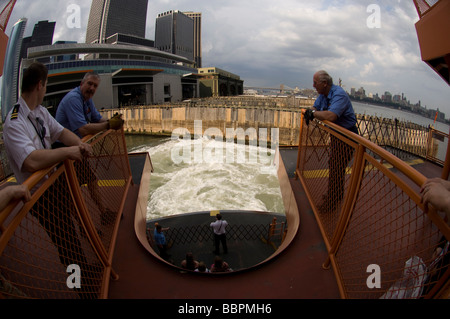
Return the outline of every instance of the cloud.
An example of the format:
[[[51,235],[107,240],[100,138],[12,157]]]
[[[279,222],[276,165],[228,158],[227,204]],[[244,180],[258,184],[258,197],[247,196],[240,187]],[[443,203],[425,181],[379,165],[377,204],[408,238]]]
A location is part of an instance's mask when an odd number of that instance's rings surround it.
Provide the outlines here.
[[[292,87],[312,88],[312,75],[319,69],[327,69],[335,79],[341,78],[347,89],[364,86],[368,92],[381,94],[385,91],[402,92],[413,102],[420,100],[431,107],[438,107],[450,116],[450,92],[446,83],[422,61],[414,24],[419,20],[413,1],[371,0],[320,0],[316,1],[302,0],[250,0],[246,1],[236,0],[151,0],[148,7],[146,37],[154,40],[155,21],[158,14],[169,10],[192,11],[202,12],[202,41],[204,66],[217,66],[242,77],[246,86],[279,87],[280,83]],[[10,21],[11,27],[19,17],[25,16],[29,19],[27,33],[31,34],[32,26],[39,20],[57,21],[54,40],[69,40],[84,41],[91,1],[22,0],[17,3]],[[67,6],[71,3],[77,3],[81,9],[81,29],[71,29],[67,27]],[[366,21],[371,13],[366,8],[374,3],[380,6],[381,28],[369,28]]]
[[[360,75],[361,77],[365,77],[370,74],[371,74],[374,68],[374,64],[371,62],[367,63],[369,64],[364,65],[364,67],[362,71],[361,70]]]

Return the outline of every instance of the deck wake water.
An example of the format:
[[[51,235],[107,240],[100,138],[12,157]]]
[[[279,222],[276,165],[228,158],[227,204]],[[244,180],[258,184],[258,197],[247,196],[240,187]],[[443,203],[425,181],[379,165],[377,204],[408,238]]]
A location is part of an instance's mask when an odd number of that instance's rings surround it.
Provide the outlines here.
[[[150,181],[150,186],[147,216],[149,220],[174,215],[199,211],[222,210],[242,210],[265,211],[277,213],[285,213],[277,173],[277,169],[274,150],[266,148],[236,143],[230,143],[203,138],[195,141],[187,141],[168,139],[155,146],[144,145],[136,148],[132,152],[149,152],[154,168]]]

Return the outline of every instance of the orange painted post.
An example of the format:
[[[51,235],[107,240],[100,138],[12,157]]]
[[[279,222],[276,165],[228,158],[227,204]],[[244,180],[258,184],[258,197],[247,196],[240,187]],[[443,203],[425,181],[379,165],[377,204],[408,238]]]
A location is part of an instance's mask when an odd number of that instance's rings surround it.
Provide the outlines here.
[[[450,171],[450,131],[449,133],[447,149],[444,166],[443,169],[442,173],[441,178],[445,180],[448,180]]]
[[[285,226],[283,233],[282,240],[281,242],[283,243],[286,237],[288,230],[287,226],[286,228]]]
[[[276,223],[277,218],[275,217],[274,217],[271,224],[270,225],[269,229],[268,238],[267,242],[269,243],[274,235],[275,231]]]
[[[298,179],[298,172],[300,165],[301,154],[302,146],[302,137],[304,125],[304,113],[302,110],[300,126],[299,131],[299,135],[298,152],[297,161],[295,173],[295,179]]]
[[[434,128],[430,127],[428,133],[427,143],[426,148],[426,158],[428,161],[430,157],[429,153],[430,155],[432,148],[432,141]]]

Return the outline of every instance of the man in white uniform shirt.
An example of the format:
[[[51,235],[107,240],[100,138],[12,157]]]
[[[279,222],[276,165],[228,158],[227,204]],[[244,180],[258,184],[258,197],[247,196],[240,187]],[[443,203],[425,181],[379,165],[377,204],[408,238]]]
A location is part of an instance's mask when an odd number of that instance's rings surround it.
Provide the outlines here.
[[[216,216],[216,221],[211,223],[210,226],[213,228],[215,241],[215,251],[214,253],[218,255],[220,252],[220,243],[222,243],[224,253],[228,253],[226,238],[226,228],[228,224],[226,220],[222,220],[222,216],[219,212]]]
[[[91,146],[81,142],[80,138],[70,131],[61,126],[49,113],[46,108],[41,105],[45,96],[48,70],[42,63],[33,63],[24,71],[22,83],[22,94],[17,103],[9,113],[4,124],[3,136],[5,146],[11,167],[19,184],[21,184],[35,172],[52,166],[67,159],[81,161],[84,156],[91,154],[92,150]],[[76,264],[80,266],[82,275],[81,282],[82,287],[78,292],[81,298],[97,296],[86,289],[92,281],[84,276],[93,268],[88,263],[83,250],[70,212],[59,208],[57,203],[64,200],[64,191],[50,190],[45,198],[41,197],[30,212],[39,222],[57,248],[61,263],[66,267],[71,264]],[[52,150],[51,145],[58,139],[68,146]],[[34,189],[38,188],[43,182],[40,182]],[[47,209],[48,205],[52,209]],[[49,187],[57,187],[53,185]]]
[[[4,124],[3,135],[5,147],[8,155],[10,164],[18,183],[22,183],[35,172],[52,166],[67,159],[81,161],[84,155],[92,152],[91,146],[81,142],[80,138],[73,133],[62,126],[50,115],[46,108],[41,105],[43,101],[46,91],[47,77],[47,70],[45,66],[40,63],[33,63],[30,67],[25,70],[22,83],[22,94],[17,103],[7,116]],[[67,147],[52,150],[51,146],[56,140],[62,141]]]

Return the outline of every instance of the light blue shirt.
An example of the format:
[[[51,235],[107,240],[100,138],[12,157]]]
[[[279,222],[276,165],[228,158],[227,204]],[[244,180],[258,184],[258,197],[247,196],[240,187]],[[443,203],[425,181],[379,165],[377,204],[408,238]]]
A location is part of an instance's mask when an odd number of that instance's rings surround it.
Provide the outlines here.
[[[85,102],[81,93],[80,86],[71,91],[63,98],[58,107],[55,118],[63,126],[76,134],[81,138],[82,137],[78,130],[80,128],[89,123],[98,123],[102,117],[96,109],[92,99]]]
[[[321,94],[319,96],[314,103],[314,107],[319,111],[330,111],[336,114],[338,118],[335,124],[339,125],[349,130],[355,127],[356,123],[356,118],[352,104],[348,95],[340,86],[334,85],[333,84],[327,97]]]
[[[157,245],[164,245],[166,244],[166,240],[164,235],[163,232],[159,233],[155,228],[154,233],[154,240]]]

